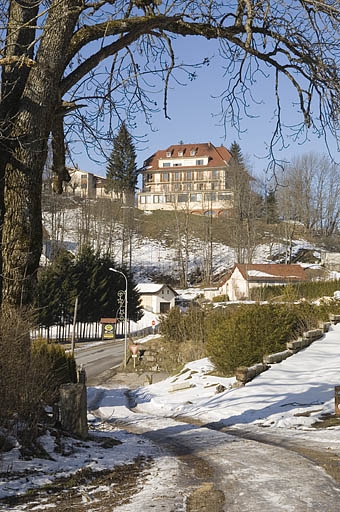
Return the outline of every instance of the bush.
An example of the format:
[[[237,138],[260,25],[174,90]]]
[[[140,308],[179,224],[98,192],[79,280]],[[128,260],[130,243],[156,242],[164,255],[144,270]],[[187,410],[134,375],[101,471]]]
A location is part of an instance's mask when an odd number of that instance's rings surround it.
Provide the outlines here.
[[[317,299],[324,296],[333,297],[334,291],[339,290],[340,288],[340,284],[339,280],[328,280],[324,281],[311,281],[303,283],[290,284],[281,286],[269,286],[254,288],[250,290],[250,298],[253,300],[273,300],[278,299],[288,301],[295,301],[303,298],[309,300]]]
[[[0,427],[19,438],[23,444],[28,445],[37,437],[40,423],[43,418],[46,404],[52,404],[57,397],[59,385],[64,382],[76,381],[76,367],[74,358],[66,354],[62,347],[55,345],[49,345],[44,341],[40,340],[31,344],[29,333],[34,319],[28,312],[12,310],[4,313],[0,325]]]
[[[31,352],[31,369],[33,374],[39,374],[41,383],[43,382],[43,388],[41,398],[46,403],[52,404],[58,397],[58,391],[61,384],[72,382],[77,382],[76,362],[73,356],[65,352],[64,348],[60,345],[56,344],[48,344],[46,340],[42,339],[38,339],[33,342]]]
[[[329,313],[328,308],[324,306],[320,308],[307,303],[295,305],[279,305],[275,304],[259,305],[242,305],[232,314],[214,322],[208,332],[207,354],[218,370],[227,375],[233,374],[238,366],[250,366],[263,360],[263,356],[272,353],[279,352],[285,349],[284,343],[294,339],[308,329],[316,326],[319,319],[327,319]]]
[[[179,307],[175,307],[170,310],[167,315],[165,315],[161,318],[159,331],[165,338],[168,341],[180,343],[188,341],[199,342],[204,343],[206,334],[205,329],[206,324],[205,319],[206,312],[202,308],[195,306],[190,307],[186,313],[182,312]]]
[[[220,372],[227,375],[232,375],[238,366],[250,366],[263,360],[262,356],[285,350],[285,343],[296,338],[308,329],[312,329],[318,326],[319,321],[328,321],[330,313],[340,313],[340,303],[333,300],[329,302],[321,300],[319,305],[309,303],[305,301],[298,304],[261,304],[250,305],[230,304],[224,308],[220,307],[210,310],[198,308],[190,308],[187,313],[183,313],[176,307],[161,319],[160,330],[167,342],[171,342],[171,351],[178,364],[194,359],[195,353],[199,357],[208,356]],[[293,296],[290,286],[286,292],[287,296]]]

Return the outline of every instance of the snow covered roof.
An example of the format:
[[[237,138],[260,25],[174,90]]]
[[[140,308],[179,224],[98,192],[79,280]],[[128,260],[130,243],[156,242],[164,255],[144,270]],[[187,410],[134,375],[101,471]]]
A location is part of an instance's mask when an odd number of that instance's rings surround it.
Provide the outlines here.
[[[268,277],[272,278],[274,276],[268,273],[263,272],[256,270],[249,270],[247,273],[248,276],[251,277]]]
[[[173,293],[177,295],[176,291],[170,286],[165,284],[153,283],[138,283],[136,287],[137,291],[141,294],[156,294],[158,293],[165,287],[169,288]]]
[[[282,281],[290,281],[303,280],[307,279],[303,268],[297,264],[248,264],[239,264],[235,266],[238,267],[243,276],[249,280]]]

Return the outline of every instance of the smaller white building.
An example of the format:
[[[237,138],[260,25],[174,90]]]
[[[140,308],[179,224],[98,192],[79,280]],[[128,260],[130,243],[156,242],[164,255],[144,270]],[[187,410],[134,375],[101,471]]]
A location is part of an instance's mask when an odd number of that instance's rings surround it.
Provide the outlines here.
[[[68,169],[71,178],[70,182],[65,184],[65,191],[72,195],[92,199],[104,198],[111,199],[119,199],[119,195],[112,190],[110,191],[107,190],[108,180],[104,177],[75,168]]]
[[[136,288],[140,296],[141,300],[141,304],[144,309],[155,314],[163,314],[167,312],[175,306],[175,297],[177,296],[177,292],[170,286],[165,284],[147,283],[139,283]]]

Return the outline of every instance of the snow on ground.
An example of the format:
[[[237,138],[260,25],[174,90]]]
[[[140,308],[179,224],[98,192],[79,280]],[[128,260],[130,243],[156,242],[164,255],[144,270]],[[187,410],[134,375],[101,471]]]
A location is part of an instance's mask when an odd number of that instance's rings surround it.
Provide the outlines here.
[[[181,416],[189,417],[204,424],[217,423],[221,426],[258,426],[297,433],[311,439],[317,440],[340,453],[340,427],[335,427],[324,430],[317,430],[311,425],[325,414],[334,412],[335,405],[334,396],[334,387],[340,384],[340,324],[331,327],[330,332],[307,348],[278,364],[273,364],[271,368],[240,388],[231,388],[235,380],[213,376],[211,361],[205,359],[187,364],[184,370],[177,375],[160,382],[135,390],[134,396],[139,412],[177,418]],[[224,385],[225,391],[217,393],[217,385]]]
[[[193,418],[204,423],[215,422],[226,425],[238,425],[251,424],[269,427],[310,430],[312,424],[323,414],[334,412],[334,387],[340,384],[340,324],[331,327],[330,331],[310,346],[278,364],[273,364],[271,368],[241,388],[231,388],[235,380],[213,376],[211,362],[207,358],[187,364],[184,370],[176,376],[135,391],[134,396],[139,410],[152,414],[160,414],[175,417],[181,415]],[[217,393],[217,385],[225,386],[225,391]],[[185,389],[174,390],[182,385]],[[333,428],[339,434],[340,428]],[[328,430],[327,437],[331,437]]]
[[[108,468],[131,461],[139,455],[151,456],[156,460],[151,475],[154,489],[170,486],[172,477],[176,469],[176,462],[150,441],[142,437],[126,433],[117,427],[116,420],[140,427],[143,421],[149,430],[164,428],[175,419],[185,416],[202,423],[253,428],[266,427],[265,432],[280,431],[291,436],[312,441],[325,449],[340,454],[340,426],[324,429],[314,429],[311,424],[318,420],[322,414],[334,412],[334,386],[340,385],[340,324],[331,327],[330,331],[310,346],[271,368],[243,387],[233,389],[234,378],[222,378],[214,375],[213,367],[207,358],[187,364],[180,373],[165,380],[130,392],[136,402],[138,415],[129,409],[126,388],[93,387],[88,389],[88,401],[90,430],[95,429],[97,436],[111,436],[123,443],[110,450],[104,449],[93,439],[83,443],[69,439],[64,449],[72,455],[66,458],[53,451],[53,460],[37,459],[29,461],[20,459],[18,446],[9,452],[1,454],[0,497],[22,493],[28,488],[50,482],[57,476],[69,474],[84,466],[99,469]],[[49,452],[55,440],[50,434],[43,437],[41,442]],[[5,477],[14,471],[20,474],[10,479]],[[225,390],[221,392],[217,392],[217,386],[224,386]],[[157,422],[147,419],[157,416]]]

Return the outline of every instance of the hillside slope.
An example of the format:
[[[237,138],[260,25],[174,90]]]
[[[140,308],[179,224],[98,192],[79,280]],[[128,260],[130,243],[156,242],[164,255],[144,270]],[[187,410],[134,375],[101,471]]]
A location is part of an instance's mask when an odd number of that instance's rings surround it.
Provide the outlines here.
[[[264,263],[270,261],[283,261],[289,252],[297,263],[300,255],[312,254],[312,262],[318,261],[320,254],[313,244],[302,239],[291,241],[280,235],[275,228],[272,232],[267,225],[265,232],[260,224],[256,238],[249,249],[233,244],[231,229],[227,219],[213,219],[175,212],[156,212],[149,214],[134,210],[132,218],[124,220],[122,210],[110,205],[111,210],[99,208],[98,203],[83,203],[68,201],[62,202],[62,207],[45,209],[43,213],[43,221],[45,230],[44,255],[49,259],[54,250],[63,247],[76,254],[80,246],[88,244],[102,252],[110,254],[119,264],[123,263],[129,266],[130,262],[137,281],[164,279],[177,285],[183,275],[187,275],[187,282],[193,284],[202,280],[210,268],[216,282],[238,259],[241,252],[247,262],[247,255],[250,250],[252,263]]]

